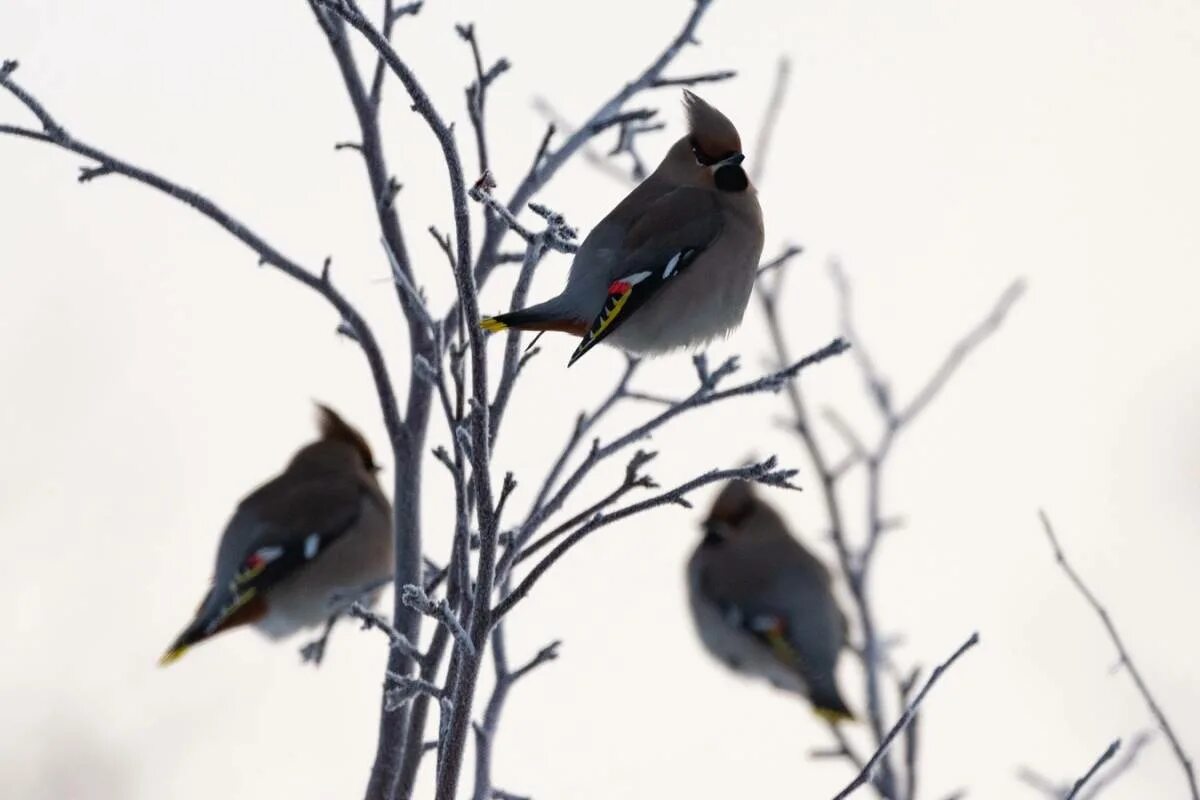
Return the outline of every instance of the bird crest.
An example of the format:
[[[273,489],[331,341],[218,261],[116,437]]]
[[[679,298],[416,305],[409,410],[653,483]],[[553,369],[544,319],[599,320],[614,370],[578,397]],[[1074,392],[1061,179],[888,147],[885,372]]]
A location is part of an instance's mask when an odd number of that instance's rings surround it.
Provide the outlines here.
[[[732,122],[722,113],[693,92],[685,89],[683,102],[687,115],[691,145],[701,163],[714,163],[724,158],[742,151],[740,137]]]
[[[343,420],[339,415],[326,405],[317,402],[317,419],[319,430],[323,439],[340,441],[348,444],[355,448],[362,458],[367,469],[374,471],[380,469],[374,460],[372,452],[364,437],[355,429]]]

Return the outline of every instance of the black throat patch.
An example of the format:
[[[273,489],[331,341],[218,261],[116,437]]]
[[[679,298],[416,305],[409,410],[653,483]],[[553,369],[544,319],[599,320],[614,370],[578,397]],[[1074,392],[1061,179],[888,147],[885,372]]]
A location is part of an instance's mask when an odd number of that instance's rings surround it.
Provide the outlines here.
[[[733,165],[726,165],[718,168],[714,174],[715,185],[719,190],[729,192],[740,192],[745,190],[749,184],[748,178],[741,166]]]

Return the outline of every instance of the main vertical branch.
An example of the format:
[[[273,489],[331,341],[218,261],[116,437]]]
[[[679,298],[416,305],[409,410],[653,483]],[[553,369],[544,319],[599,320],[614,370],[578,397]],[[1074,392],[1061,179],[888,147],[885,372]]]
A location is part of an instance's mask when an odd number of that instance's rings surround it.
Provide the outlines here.
[[[392,269],[411,282],[413,274],[394,200],[397,185],[388,172],[379,123],[380,76],[375,79],[369,93],[355,60],[342,19],[310,1],[310,6],[337,62],[362,137],[358,148],[365,166],[372,205],[382,237],[393,260]],[[406,585],[419,583],[422,552],[421,515],[422,460],[432,389],[425,381],[409,381],[405,441],[395,450],[396,460],[393,488],[394,568],[393,625],[411,641],[418,641],[421,615],[401,602],[401,589]],[[389,798],[401,770],[401,760],[409,724],[407,703],[394,708],[382,701],[376,752],[366,795],[371,800]],[[420,300],[396,285],[396,291],[406,319],[412,356],[432,357],[431,332],[416,307]],[[415,665],[405,653],[390,649],[385,674],[408,675]],[[395,19],[389,10],[385,10],[384,29],[389,35]]]

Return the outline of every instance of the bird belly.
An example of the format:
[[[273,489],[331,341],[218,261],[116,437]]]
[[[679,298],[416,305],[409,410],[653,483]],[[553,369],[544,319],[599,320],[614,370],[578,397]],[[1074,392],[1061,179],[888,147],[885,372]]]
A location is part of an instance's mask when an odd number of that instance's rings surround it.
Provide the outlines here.
[[[694,621],[702,643],[711,654],[732,669],[746,675],[766,680],[778,688],[806,696],[808,692],[807,686],[799,674],[782,663],[760,641],[731,623],[717,606],[697,597],[697,593],[693,592],[690,601]]]
[[[272,638],[284,638],[305,628],[321,624],[334,613],[343,609],[366,588],[386,580],[392,574],[393,562],[390,525],[380,525],[360,520],[361,529],[349,531],[318,558],[306,565],[294,575],[271,589],[267,596],[268,613],[255,624],[259,631]],[[364,514],[383,514],[377,507],[364,505]],[[368,606],[379,596],[377,590],[364,600]]]
[[[757,271],[758,252],[733,252],[719,245],[697,257],[696,261],[653,296],[609,337],[609,341],[622,349],[637,354],[652,354],[701,345],[729,333],[740,325],[750,297]]]

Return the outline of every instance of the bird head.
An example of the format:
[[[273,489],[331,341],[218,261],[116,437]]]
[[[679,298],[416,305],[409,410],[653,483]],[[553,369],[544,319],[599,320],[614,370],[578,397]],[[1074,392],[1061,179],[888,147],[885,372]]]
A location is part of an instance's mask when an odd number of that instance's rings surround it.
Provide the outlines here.
[[[737,536],[744,530],[743,524],[752,515],[759,503],[750,482],[736,480],[728,483],[719,494],[702,526],[705,536],[704,541],[707,545],[716,546]]]
[[[740,137],[732,122],[721,112],[691,91],[684,90],[684,104],[688,120],[688,135],[677,142],[668,153],[662,168],[668,171],[667,177],[681,184],[736,193],[745,191],[749,186],[749,180],[741,165],[744,159]]]
[[[372,474],[380,471],[380,466],[374,461],[372,452],[364,437],[328,406],[316,403],[317,421],[321,439],[301,449],[292,460],[293,467],[307,465],[321,469],[360,469]]]

